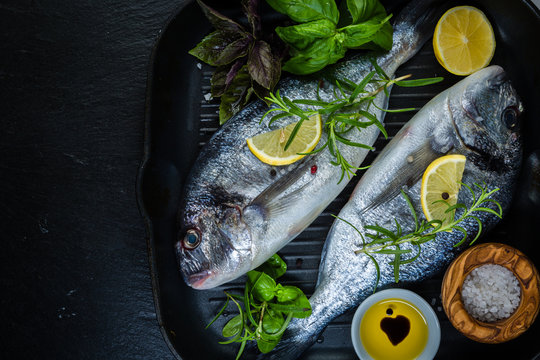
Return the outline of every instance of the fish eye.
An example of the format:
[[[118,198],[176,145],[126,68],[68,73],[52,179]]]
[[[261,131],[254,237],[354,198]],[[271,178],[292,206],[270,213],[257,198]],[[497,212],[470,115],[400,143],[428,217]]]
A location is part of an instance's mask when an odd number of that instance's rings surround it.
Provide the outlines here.
[[[501,116],[504,123],[507,128],[510,129],[514,128],[517,124],[518,115],[517,111],[513,107],[509,107],[504,110]]]
[[[200,232],[194,229],[188,229],[186,233],[183,240],[184,247],[189,250],[193,250],[194,249],[200,244],[201,240],[201,237]]]

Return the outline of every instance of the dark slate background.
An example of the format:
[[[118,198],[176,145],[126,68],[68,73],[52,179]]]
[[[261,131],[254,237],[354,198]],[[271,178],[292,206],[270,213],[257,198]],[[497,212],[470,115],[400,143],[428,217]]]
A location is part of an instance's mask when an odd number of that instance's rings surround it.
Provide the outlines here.
[[[135,190],[138,167],[143,155],[145,94],[151,52],[160,32],[185,0],[144,0],[140,1],[112,0],[0,0],[0,187],[0,331],[0,359],[174,359],[161,335],[154,307],[143,220],[138,211]]]
[[[1,316],[0,353],[2,358],[79,359],[173,359],[161,335],[154,308],[143,220],[138,211],[135,190],[137,170],[142,157],[146,82],[151,52],[158,35],[182,1],[160,0],[131,1],[121,0],[0,0],[0,211]]]

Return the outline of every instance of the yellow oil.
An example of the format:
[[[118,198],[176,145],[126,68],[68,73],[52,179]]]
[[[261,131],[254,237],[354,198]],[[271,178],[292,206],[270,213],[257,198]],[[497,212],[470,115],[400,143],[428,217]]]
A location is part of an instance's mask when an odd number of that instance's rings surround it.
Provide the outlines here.
[[[365,313],[360,324],[360,338],[368,354],[376,360],[392,360],[397,359],[402,360],[415,359],[421,354],[427,344],[428,336],[428,327],[424,316],[417,307],[407,301],[400,299],[394,298],[380,301],[371,306]],[[389,335],[388,324],[397,326],[396,330],[398,335],[396,339],[396,333]],[[409,330],[404,337],[406,327],[403,327],[404,322],[404,318],[408,319]],[[386,318],[383,323],[385,326],[381,327],[381,321]],[[392,343],[391,338],[396,345]]]

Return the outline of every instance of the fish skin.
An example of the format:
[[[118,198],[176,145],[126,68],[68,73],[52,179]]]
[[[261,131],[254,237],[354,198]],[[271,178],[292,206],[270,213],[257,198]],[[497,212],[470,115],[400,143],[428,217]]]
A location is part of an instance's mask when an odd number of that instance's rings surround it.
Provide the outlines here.
[[[486,183],[488,190],[499,189],[491,198],[499,202],[505,212],[510,205],[515,181],[520,168],[522,148],[518,125],[509,130],[502,119],[505,109],[510,108],[519,116],[523,108],[515,91],[505,76],[503,69],[498,66],[491,66],[471,75],[432,99],[405,125],[384,149],[358,183],[350,198],[337,217],[347,220],[363,233],[366,225],[378,225],[395,230],[394,219],[398,220],[405,234],[414,230],[414,220],[405,199],[398,192],[403,188],[411,200],[420,221],[425,220],[420,203],[420,179],[408,188],[407,183],[412,175],[419,170],[423,173],[431,160],[449,153],[466,155],[467,159],[462,182],[468,185]],[[376,269],[372,261],[364,254],[356,255],[353,251],[361,248],[362,240],[356,231],[344,222],[336,219],[327,237],[323,251],[316,290],[310,299],[313,315],[304,319],[294,319],[275,350],[260,358],[283,359],[295,359],[313,343],[329,322],[346,311],[357,306],[374,291],[376,280]],[[454,248],[464,235],[457,231],[438,233],[435,240],[422,244],[422,252],[416,261],[400,266],[399,281],[404,285],[424,280],[444,269],[466,245]],[[380,267],[380,279],[377,290],[395,285],[393,265],[388,262],[394,258],[387,255],[373,254]],[[475,214],[482,220],[484,234],[500,220],[495,215],[483,212]],[[478,231],[477,221],[470,219],[459,223],[469,233],[469,240],[474,238]],[[463,187],[458,196],[458,202],[471,206],[471,194]],[[397,194],[388,200],[375,204],[384,192]],[[412,249],[412,253],[404,259],[414,256],[418,250],[410,244],[402,244],[400,249]],[[410,156],[417,156],[426,151],[434,156],[425,156],[416,164]],[[387,186],[396,186],[395,176],[403,177],[397,193]]]
[[[209,289],[239,277],[262,263],[305,229],[341,191],[349,181],[346,177],[340,184],[341,168],[331,164],[332,156],[327,149],[296,163],[278,168],[262,163],[251,153],[246,144],[246,139],[267,130],[267,126],[260,126],[259,121],[268,108],[263,102],[257,101],[249,105],[220,128],[199,155],[186,181],[183,200],[178,213],[179,232],[175,248],[180,270],[187,284],[196,289]],[[417,11],[414,16],[404,16],[397,20],[394,30],[394,46],[390,51],[376,58],[377,63],[391,77],[398,67],[416,53],[430,36],[434,25],[433,16],[428,17],[425,12]],[[368,58],[358,57],[334,66],[322,74],[328,78],[346,78],[358,83],[374,68]],[[278,87],[281,95],[294,99],[315,99],[319,79],[313,77],[301,78],[290,77],[281,81]],[[352,141],[370,145],[374,144],[379,131],[374,125],[360,132],[354,128],[347,136]],[[343,146],[340,150],[345,158],[354,166],[359,167],[369,150],[357,147]],[[184,243],[188,231],[202,241],[195,249],[189,249]],[[326,100],[334,99],[334,86],[327,82],[321,90],[321,97]],[[386,108],[387,101],[382,91],[375,100],[377,107]],[[374,113],[382,123],[385,112],[378,110]],[[283,126],[292,119],[283,119],[275,127]],[[317,164],[317,173],[311,174],[310,167]],[[267,125],[270,117],[266,117],[262,124]],[[326,133],[319,144],[324,144]]]

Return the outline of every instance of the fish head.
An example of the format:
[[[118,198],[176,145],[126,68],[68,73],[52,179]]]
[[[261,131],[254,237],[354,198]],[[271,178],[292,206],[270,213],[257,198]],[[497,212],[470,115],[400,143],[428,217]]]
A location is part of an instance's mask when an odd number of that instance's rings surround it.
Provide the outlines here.
[[[475,163],[485,169],[500,172],[506,171],[519,165],[518,159],[521,153],[521,146],[519,117],[523,111],[523,106],[515,90],[511,84],[504,70],[499,66],[494,65],[480,70],[461,81],[461,86],[456,87],[457,93],[453,93],[453,98],[458,100],[451,105],[452,117],[459,140],[466,149]]]
[[[208,289],[213,288],[236,278],[249,270],[251,265],[251,234],[248,226],[243,219],[242,209],[238,206],[229,204],[210,205],[206,204],[188,207],[180,217],[180,228],[175,248],[180,270],[186,283],[194,289]]]

